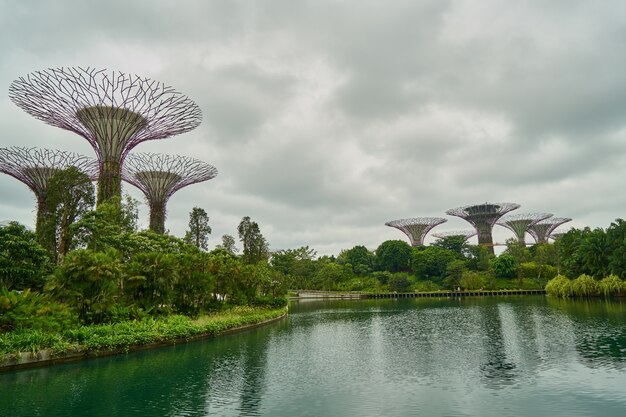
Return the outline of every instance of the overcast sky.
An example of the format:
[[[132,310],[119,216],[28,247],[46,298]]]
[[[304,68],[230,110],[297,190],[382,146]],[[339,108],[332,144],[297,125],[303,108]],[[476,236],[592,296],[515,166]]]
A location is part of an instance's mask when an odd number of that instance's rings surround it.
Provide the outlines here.
[[[615,218],[626,218],[626,6],[623,1],[395,0],[369,1],[316,0],[128,1],[41,1],[3,0],[0,4],[0,86],[0,146],[31,146],[63,149],[93,156],[93,151],[84,138],[36,120],[8,100],[9,83],[34,71],[65,66],[87,66],[138,74],[170,85],[196,102],[203,112],[203,124],[189,133],[162,140],[144,142],[133,150],[188,155],[216,165],[220,173],[215,179],[182,189],[169,200],[166,226],[173,235],[183,236],[193,206],[207,210],[212,228],[211,247],[219,243],[222,234],[234,234],[243,215],[256,220],[273,250],[309,246],[326,255],[361,244],[373,250],[386,239],[406,239],[399,230],[383,226],[387,220],[438,215],[449,219],[435,231],[466,229],[471,225],[444,212],[450,208],[484,202],[514,202],[522,205],[518,212],[548,212],[575,219],[566,226],[606,228]],[[34,196],[24,184],[0,173],[0,217],[34,225]],[[513,234],[497,226],[495,239],[502,242]],[[147,211],[143,203],[139,219],[147,227]],[[135,198],[144,199],[131,185],[123,185]]]

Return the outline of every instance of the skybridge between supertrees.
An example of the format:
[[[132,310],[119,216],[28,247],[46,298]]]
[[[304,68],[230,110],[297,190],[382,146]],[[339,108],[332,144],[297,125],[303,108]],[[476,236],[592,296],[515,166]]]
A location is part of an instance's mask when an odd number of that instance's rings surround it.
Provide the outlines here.
[[[529,228],[530,227],[539,222],[553,216],[551,213],[517,213],[515,214],[510,214],[502,217],[496,224],[507,228],[513,232],[517,238],[519,244],[526,246],[525,236]]]
[[[429,231],[438,225],[445,223],[448,219],[435,217],[422,217],[418,218],[412,218],[395,220],[384,223],[385,225],[399,229],[409,237],[412,246],[420,246],[424,244],[424,240]]]
[[[0,148],[0,171],[15,178],[29,187],[35,195],[37,203],[36,231],[41,231],[41,226],[47,212],[46,203],[48,181],[56,172],[73,166],[88,176],[92,181],[98,177],[98,164],[94,159],[71,152],[58,150],[18,147]]]
[[[144,194],[150,208],[150,230],[163,235],[165,229],[166,205],[169,199],[174,193],[182,188],[195,183],[206,181],[215,177],[218,172],[215,167],[207,163],[191,158],[182,156],[147,153],[130,153],[122,170],[122,176],[124,180],[140,189]]]
[[[477,234],[477,230],[451,230],[453,231],[433,232],[432,236],[439,239],[443,239],[451,237],[457,237],[455,236],[462,237],[467,242],[469,239]]]
[[[487,246],[489,250],[493,253],[493,244],[492,229],[496,222],[505,214],[520,207],[520,205],[515,203],[483,203],[485,204],[472,205],[460,207],[446,211],[446,214],[462,218],[472,224],[477,231],[478,241],[480,245]]]
[[[165,138],[190,131],[201,123],[202,115],[198,106],[191,100],[170,87],[156,81],[120,72],[77,67],[52,69],[34,72],[13,82],[9,89],[9,96],[14,103],[32,116],[49,124],[75,133],[86,139],[94,149],[99,165],[97,200],[98,204],[113,197],[121,197],[121,170],[127,153],[141,142]]]
[[[537,243],[548,243],[548,238],[557,227],[572,220],[571,218],[552,217],[541,221],[529,227],[528,231],[533,237]]]

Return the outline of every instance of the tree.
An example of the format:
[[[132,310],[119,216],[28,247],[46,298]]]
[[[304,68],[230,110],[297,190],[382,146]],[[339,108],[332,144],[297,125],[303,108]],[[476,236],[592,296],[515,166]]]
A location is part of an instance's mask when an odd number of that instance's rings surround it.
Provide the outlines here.
[[[501,278],[515,278],[517,275],[518,262],[511,254],[504,253],[499,256],[492,258],[490,262],[493,270],[496,277]]]
[[[412,250],[410,245],[403,241],[399,240],[389,240],[382,243],[376,250],[376,256],[375,261],[377,269],[390,272],[404,272],[409,271],[409,267]]]
[[[244,263],[256,263],[262,260],[267,260],[269,256],[269,250],[267,242],[261,233],[258,224],[255,222],[251,221],[250,217],[246,216],[241,221],[238,227],[239,237],[243,246],[243,259]]]
[[[189,230],[186,232],[184,240],[200,249],[207,250],[208,248],[208,235],[211,234],[212,230],[208,223],[209,221],[209,217],[204,209],[194,206],[189,216]]]
[[[239,250],[235,245],[235,240],[233,236],[228,234],[226,234],[222,236],[222,242],[220,245],[216,245],[218,249],[222,249],[232,254],[236,254]]]
[[[441,282],[446,275],[447,268],[450,263],[461,258],[457,252],[437,246],[429,246],[422,249],[416,248],[413,252],[411,263],[412,268],[417,277],[424,280],[431,280],[437,282]]]
[[[440,238],[430,246],[435,246],[450,250],[456,253],[461,256],[467,257],[469,254],[469,246],[467,243],[467,237],[463,235],[453,235]]]
[[[374,260],[374,254],[368,250],[365,246],[357,245],[350,249],[342,251],[338,258],[340,262],[342,261],[348,264],[352,265],[353,272],[358,275],[366,275],[372,272]]]
[[[5,287],[9,290],[23,290],[27,288],[38,289],[43,288],[44,278],[49,266],[49,259],[46,251],[38,242],[34,232],[29,231],[26,227],[16,222],[11,222],[5,227],[0,226],[0,287]]]
[[[117,252],[110,250],[106,252],[94,252],[90,250],[77,250],[68,254],[46,284],[46,290],[60,300],[66,301],[77,310],[80,320],[84,323],[98,323],[104,320],[108,311],[115,301],[115,297],[121,277],[121,267]]]
[[[95,203],[94,188],[89,177],[73,166],[53,174],[48,182],[46,203],[47,207],[47,212],[41,237],[45,247],[49,250],[53,259],[58,263],[69,252],[73,234],[72,225],[90,211]]]
[[[623,279],[626,279],[626,222],[622,219],[616,219],[609,227],[606,232],[606,241],[609,254],[608,253],[609,269],[612,275],[614,274]]]

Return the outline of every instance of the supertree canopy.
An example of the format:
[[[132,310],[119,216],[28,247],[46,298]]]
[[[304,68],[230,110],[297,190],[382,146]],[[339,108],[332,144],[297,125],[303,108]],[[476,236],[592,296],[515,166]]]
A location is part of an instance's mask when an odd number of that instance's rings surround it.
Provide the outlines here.
[[[74,166],[93,180],[97,179],[98,167],[95,160],[75,153],[56,150],[16,147],[0,148],[0,171],[15,178],[28,186],[36,196],[37,208],[36,229],[39,230],[46,211],[46,202],[48,182],[54,173],[69,167]]]
[[[141,190],[145,196],[150,208],[150,229],[158,233],[164,233],[165,227],[166,205],[170,197],[178,190],[186,186],[214,178],[217,174],[217,170],[213,165],[191,158],[182,156],[145,153],[129,154],[122,171],[123,179]]]
[[[467,221],[474,226],[477,232],[479,244],[488,246],[493,254],[493,245],[492,230],[494,225],[500,217],[507,213],[520,207],[519,204],[511,203],[483,203],[485,204],[472,205],[460,207],[446,211],[446,214],[460,217]]]
[[[96,152],[100,174],[98,181],[98,203],[121,194],[121,168],[128,152],[143,141],[165,138],[192,130],[201,123],[201,111],[194,102],[170,87],[149,79],[120,72],[77,67],[53,69],[34,72],[13,82],[9,89],[9,96],[14,103],[33,116],[51,125],[74,132],[88,140]]]
[[[498,220],[497,224],[507,228],[513,232],[516,236],[520,245],[525,245],[525,236],[529,227],[552,216],[552,213],[520,213],[516,214],[512,214],[505,216]]]
[[[476,230],[452,230],[454,231],[433,232],[432,235],[433,236],[439,239],[447,238],[449,237],[458,236],[463,237],[466,241],[477,234]]]
[[[530,234],[534,237],[536,243],[547,243],[547,239],[556,228],[563,224],[573,220],[569,218],[551,217],[534,224],[530,226],[528,230]]]
[[[419,218],[414,218],[395,220],[386,222],[385,225],[399,229],[409,237],[412,246],[423,245],[424,239],[428,232],[434,227],[447,221],[445,218],[429,217],[421,217]]]

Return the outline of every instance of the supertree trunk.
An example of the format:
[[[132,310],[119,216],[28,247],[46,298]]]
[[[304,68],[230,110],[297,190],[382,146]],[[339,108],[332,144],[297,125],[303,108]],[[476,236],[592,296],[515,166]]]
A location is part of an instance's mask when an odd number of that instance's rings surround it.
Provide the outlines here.
[[[151,202],[150,207],[150,230],[156,233],[161,234],[165,233],[166,201],[160,201],[158,202]]]
[[[121,198],[121,164],[117,161],[103,161],[100,165],[97,189],[97,205],[107,201],[114,197]]]

